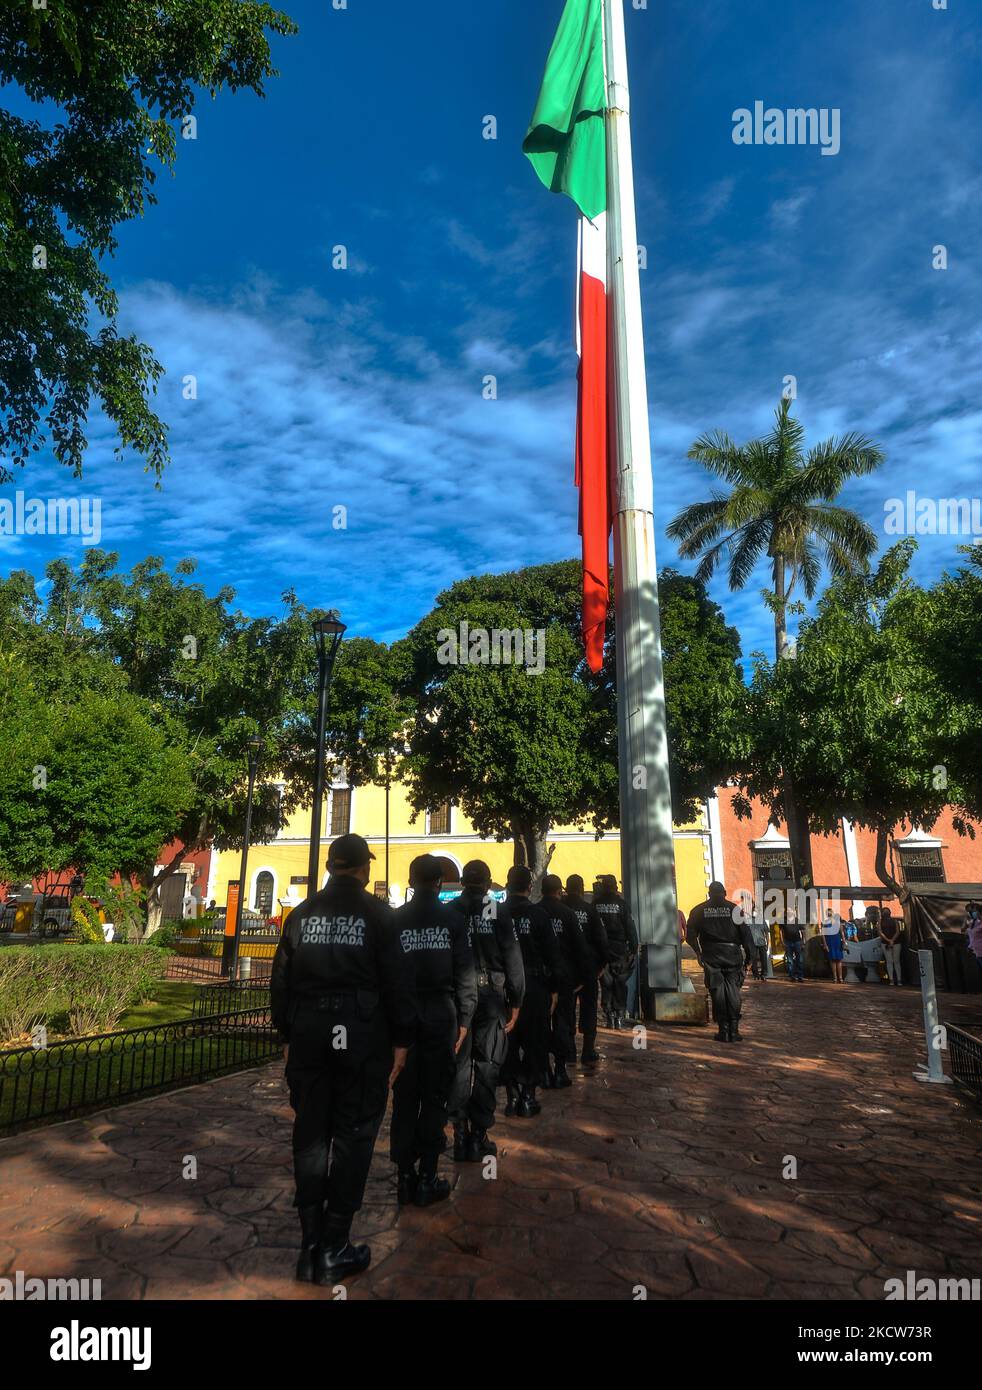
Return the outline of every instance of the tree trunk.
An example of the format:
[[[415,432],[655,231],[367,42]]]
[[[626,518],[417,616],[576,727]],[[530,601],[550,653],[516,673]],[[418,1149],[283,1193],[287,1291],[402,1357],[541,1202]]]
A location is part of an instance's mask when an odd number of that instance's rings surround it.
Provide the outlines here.
[[[783,797],[795,888],[810,889],[813,885],[809,820],[806,810],[799,805],[791,772],[786,767],[782,773]],[[774,615],[776,660],[779,662],[791,658],[787,632],[787,601],[785,567],[785,556],[776,553],[773,560],[773,575],[775,596],[777,603]]]
[[[541,896],[541,882],[547,871],[555,850],[555,845],[547,845],[549,823],[515,822],[513,829],[514,845],[514,863],[526,866],[531,870],[533,878],[531,892],[532,899],[538,900]]]
[[[892,827],[881,826],[877,828],[874,865],[877,876],[882,883],[893,891],[899,899],[901,892],[901,886],[890,872],[887,866],[889,835]]]
[[[787,597],[785,587],[785,560],[783,555],[777,553],[773,560],[773,575],[776,606],[774,614],[776,659],[780,661],[788,657],[787,618]]]
[[[162,909],[160,895],[160,889],[165,880],[171,877],[179,868],[182,861],[191,853],[204,847],[208,833],[208,819],[206,814],[200,821],[194,845],[186,845],[155,875],[151,868],[143,877],[143,884],[147,889],[147,920],[146,929],[143,936],[144,941],[161,926]]]

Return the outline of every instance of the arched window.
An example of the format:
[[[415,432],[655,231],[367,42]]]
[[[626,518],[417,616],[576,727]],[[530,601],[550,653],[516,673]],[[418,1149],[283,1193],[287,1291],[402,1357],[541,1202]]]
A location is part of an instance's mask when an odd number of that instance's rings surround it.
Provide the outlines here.
[[[272,916],[273,910],[273,903],[274,881],[272,873],[263,870],[257,875],[254,893],[254,908],[265,916]]]

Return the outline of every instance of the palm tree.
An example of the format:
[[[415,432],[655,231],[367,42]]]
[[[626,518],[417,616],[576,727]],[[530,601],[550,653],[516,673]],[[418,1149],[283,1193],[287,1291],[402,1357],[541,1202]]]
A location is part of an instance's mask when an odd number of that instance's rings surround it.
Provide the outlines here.
[[[711,473],[733,486],[729,494],[714,493],[711,500],[692,504],[678,514],[666,530],[686,559],[702,556],[695,575],[708,581],[727,553],[730,589],[742,589],[763,555],[769,558],[774,590],[769,602],[774,614],[777,659],[788,657],[787,608],[797,584],[809,599],[814,596],[824,562],[834,577],[865,568],[877,545],[875,533],[854,511],[833,504],[847,479],[868,474],[880,466],[886,457],[881,449],[863,436],[852,434],[826,440],[804,454],[804,428],[790,414],[790,399],[784,398],[776,412],[774,430],[768,435],[739,447],[721,430],[702,435],[691,447],[687,456],[702,463]]]
[[[738,448],[722,430],[703,435],[691,447],[688,455],[733,487],[728,496],[715,492],[711,500],[692,504],[677,515],[666,530],[684,558],[701,557],[696,576],[706,582],[727,554],[730,589],[743,588],[762,556],[769,558],[774,587],[767,600],[774,614],[776,658],[779,662],[790,655],[787,633],[788,607],[797,584],[808,598],[813,598],[822,571],[822,558],[834,577],[866,568],[878,544],[874,531],[855,512],[833,504],[847,479],[872,473],[885,459],[884,451],[863,436],[852,434],[827,440],[804,453],[804,427],[790,415],[790,399],[785,397],[777,409],[772,433]],[[813,882],[808,812],[798,799],[790,769],[783,772],[783,806],[796,885],[810,889]]]

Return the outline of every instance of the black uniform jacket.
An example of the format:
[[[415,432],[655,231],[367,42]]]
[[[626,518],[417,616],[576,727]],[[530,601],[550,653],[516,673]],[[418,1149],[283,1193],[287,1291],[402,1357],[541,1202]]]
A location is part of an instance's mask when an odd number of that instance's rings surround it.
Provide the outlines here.
[[[734,920],[739,911],[735,904],[726,900],[718,902],[707,900],[693,908],[688,919],[686,934],[687,941],[696,954],[706,965],[716,968],[730,969],[742,966],[754,947],[748,924]]]
[[[447,905],[441,902],[436,891],[418,889],[410,902],[395,911],[394,916],[399,943],[413,970],[417,995],[444,994],[454,998],[459,1028],[469,1028],[477,1003],[477,978],[467,922]]]
[[[562,955],[566,977],[564,988],[573,990],[585,983],[588,977],[597,972],[591,971],[592,959],[582,935],[576,915],[569,906],[557,898],[543,897],[541,906],[551,922]]]
[[[573,912],[577,919],[592,973],[595,977],[607,965],[610,958],[610,950],[606,930],[603,921],[592,904],[582,897],[567,895],[564,901]]]
[[[593,905],[605,926],[610,954],[619,957],[625,954],[632,957],[637,955],[639,944],[638,933],[632,916],[628,911],[623,897],[618,893],[607,893],[594,895]]]
[[[464,917],[469,932],[479,987],[491,986],[505,993],[508,1004],[513,1008],[521,1007],[525,992],[525,976],[522,956],[507,906],[473,888],[466,886],[458,897],[449,906]]]
[[[552,993],[570,987],[563,959],[551,921],[540,905],[523,896],[509,895],[506,901],[520,948],[526,975],[541,976]]]
[[[386,904],[365,892],[351,875],[334,875],[323,890],[304,901],[290,913],[274,957],[271,981],[272,1020],[283,1041],[289,1041],[290,1028],[299,1005],[333,994],[359,994],[359,1003],[371,1008],[373,996],[384,1009],[393,1046],[409,1046],[415,1035],[416,1007],[411,968],[400,947],[392,912]]]

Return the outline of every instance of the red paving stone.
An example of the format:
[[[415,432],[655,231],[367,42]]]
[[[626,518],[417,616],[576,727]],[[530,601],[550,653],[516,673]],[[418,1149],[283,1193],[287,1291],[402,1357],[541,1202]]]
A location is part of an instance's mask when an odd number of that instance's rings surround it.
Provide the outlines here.
[[[914,990],[777,981],[747,985],[743,1046],[717,1045],[709,1028],[649,1029],[647,1050],[635,1049],[629,1035],[602,1034],[607,1060],[565,1092],[547,1093],[537,1120],[500,1120],[497,1175],[487,1178],[479,1165],[443,1165],[455,1183],[451,1200],[429,1211],[397,1210],[384,1127],[355,1235],[373,1243],[373,1265],[347,1288],[352,1299],[632,1299],[641,1285],[653,1299],[881,1298],[884,1280],[914,1268],[919,1276],[978,1277],[982,1272],[982,1110],[954,1088],[919,1085],[910,1075],[923,1050],[919,996]],[[277,1064],[0,1142],[0,1273],[101,1279],[103,1298],[190,1299],[326,1299],[333,1293],[292,1282],[297,1230],[291,1199],[288,1108],[281,1064]],[[942,997],[941,1018],[980,1031],[982,998]],[[197,1159],[197,1179],[182,1178],[186,1155]],[[781,1176],[790,1157],[797,1161],[797,1179]]]

